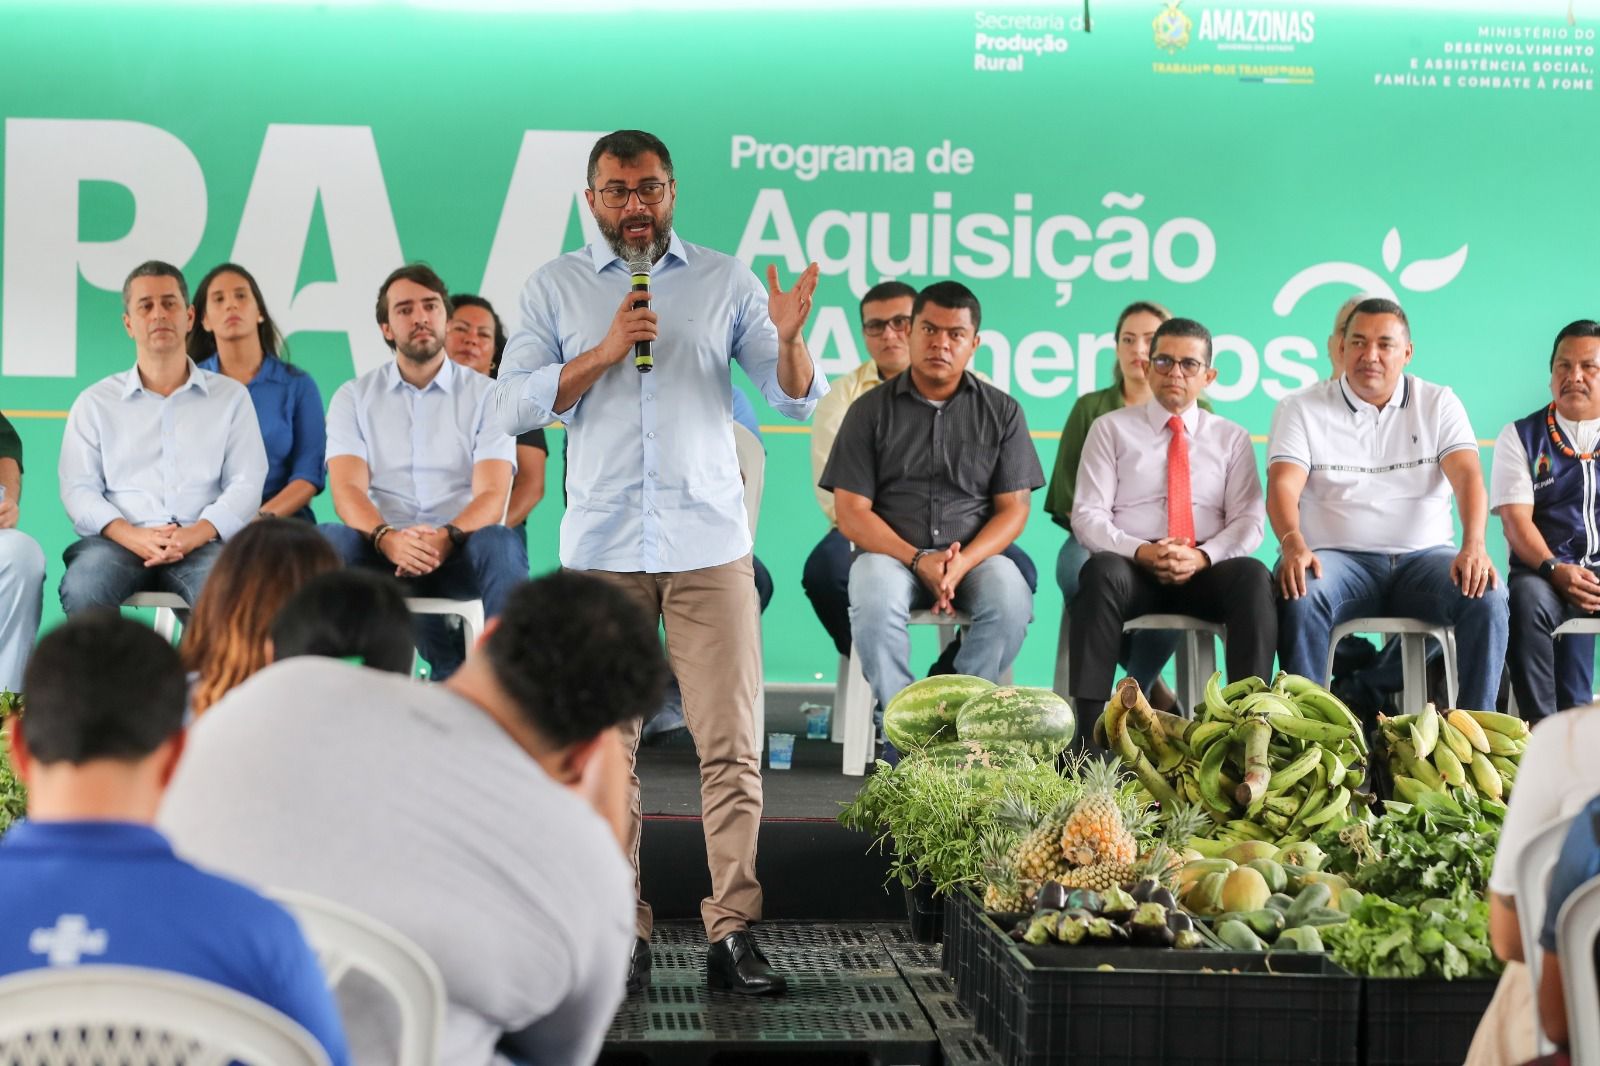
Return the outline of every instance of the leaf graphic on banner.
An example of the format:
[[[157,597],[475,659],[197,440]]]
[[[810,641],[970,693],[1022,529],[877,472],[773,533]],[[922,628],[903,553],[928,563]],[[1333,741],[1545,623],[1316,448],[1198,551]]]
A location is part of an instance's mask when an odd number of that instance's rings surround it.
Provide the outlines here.
[[[1455,252],[1444,258],[1428,260],[1418,260],[1406,266],[1399,276],[1401,286],[1414,292],[1430,292],[1438,289],[1454,280],[1464,266],[1468,252],[1468,245],[1464,244]]]
[[[1386,269],[1391,272],[1395,271],[1399,264],[1401,256],[1401,240],[1397,228],[1391,228],[1384,240],[1382,250],[1382,257]]]

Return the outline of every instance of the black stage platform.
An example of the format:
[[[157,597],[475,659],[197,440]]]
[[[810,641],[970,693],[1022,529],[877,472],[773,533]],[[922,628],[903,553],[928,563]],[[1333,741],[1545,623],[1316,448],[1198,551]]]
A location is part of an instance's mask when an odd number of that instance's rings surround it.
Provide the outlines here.
[[[756,931],[772,963],[791,980],[787,996],[755,999],[706,990],[703,972],[705,941],[698,903],[710,891],[700,819],[697,762],[686,744],[641,749],[639,763],[645,822],[641,846],[642,886],[656,913],[652,987],[627,1000],[613,1021],[600,1062],[605,1066],[717,1066],[829,1064],[872,1066],[971,1066],[999,1061],[978,1036],[941,968],[939,946],[913,943],[906,920],[906,900],[899,884],[885,888],[886,860],[868,849],[869,838],[837,825],[837,813],[865,780],[841,775],[839,745],[800,739],[789,771],[764,770],[766,804],[759,843],[758,868],[765,894],[765,918]]]

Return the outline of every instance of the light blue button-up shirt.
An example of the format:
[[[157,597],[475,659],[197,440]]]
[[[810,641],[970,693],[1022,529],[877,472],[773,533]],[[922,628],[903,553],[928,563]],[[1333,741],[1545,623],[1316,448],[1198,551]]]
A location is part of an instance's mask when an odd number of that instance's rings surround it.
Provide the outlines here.
[[[622,572],[679,572],[731,562],[752,550],[732,428],[730,362],[737,361],[776,412],[804,421],[828,387],[814,356],[812,386],[805,397],[787,397],[777,380],[778,338],[768,313],[766,291],[749,268],[737,259],[674,237],[652,270],[652,307],[659,319],[653,373],[639,374],[630,358],[611,368],[566,412],[554,412],[562,366],[602,342],[632,281],[625,263],[603,242],[563,255],[533,273],[521,299],[522,323],[505,348],[495,395],[503,431],[517,432],[558,420],[568,426],[567,505],[561,528],[560,558],[565,567]]]
[[[440,527],[458,516],[472,500],[472,474],[475,463],[503,459],[515,469],[515,439],[501,431],[493,415],[493,381],[445,358],[434,378],[421,390],[403,380],[396,362],[390,362],[339,387],[327,414],[327,457],[351,456],[361,459],[370,470],[369,497],[386,522],[401,527],[420,524]]]
[[[58,480],[63,505],[79,536],[94,536],[119,517],[140,528],[209,521],[225,541],[256,517],[268,464],[254,408],[246,388],[226,377],[198,369],[191,361],[187,381],[166,398],[144,387],[136,366],[95,383],[78,396],[70,409],[59,454]]]

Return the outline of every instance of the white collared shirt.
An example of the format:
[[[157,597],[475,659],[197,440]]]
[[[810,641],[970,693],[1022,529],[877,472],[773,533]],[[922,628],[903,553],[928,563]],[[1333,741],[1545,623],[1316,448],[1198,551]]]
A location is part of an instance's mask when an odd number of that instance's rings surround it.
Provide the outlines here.
[[[1131,558],[1142,544],[1168,536],[1168,450],[1171,440],[1170,413],[1155,400],[1107,413],[1092,423],[1080,459],[1071,521],[1074,537],[1092,552],[1110,551]],[[1265,515],[1262,490],[1248,432],[1241,426],[1192,404],[1181,415],[1189,437],[1190,492],[1197,543],[1214,564],[1251,553],[1262,541]]]
[[[144,387],[137,366],[100,380],[81,393],[69,411],[57,468],[62,504],[79,536],[94,536],[119,517],[140,528],[209,521],[225,541],[254,518],[260,506],[268,462],[254,408],[246,387],[224,376],[203,371],[190,362],[188,379],[170,395],[164,397]]]
[[[1322,382],[1283,400],[1274,414],[1268,447],[1268,465],[1288,461],[1309,471],[1300,500],[1300,528],[1309,548],[1401,554],[1454,543],[1453,492],[1440,464],[1445,456],[1460,450],[1477,450],[1476,440],[1466,410],[1450,388],[1405,374],[1390,401],[1381,409],[1359,398],[1343,378]]]
[[[1490,507],[1493,511],[1506,504],[1531,506],[1535,503],[1533,478],[1526,450],[1512,421],[1504,427],[1497,438],[1491,469],[1490,492]],[[1557,426],[1580,454],[1593,452],[1600,441],[1600,419],[1574,422],[1556,412]]]
[[[353,456],[365,462],[370,472],[369,497],[386,522],[400,527],[418,524],[440,526],[451,522],[471,502],[473,465],[488,460],[506,461],[515,470],[515,439],[502,431],[493,415],[493,381],[445,358],[434,378],[421,390],[405,381],[393,360],[341,386],[331,402],[327,420],[327,457]]]

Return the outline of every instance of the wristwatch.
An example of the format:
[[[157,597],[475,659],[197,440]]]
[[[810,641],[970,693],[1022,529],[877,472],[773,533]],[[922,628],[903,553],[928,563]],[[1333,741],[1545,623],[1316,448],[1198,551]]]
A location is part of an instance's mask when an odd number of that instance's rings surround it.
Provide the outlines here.
[[[1547,580],[1551,578],[1559,565],[1559,561],[1552,556],[1541,563],[1538,568],[1538,572],[1541,577]]]
[[[452,544],[453,548],[459,549],[464,545],[469,535],[453,524],[447,524],[442,527],[447,534]]]

